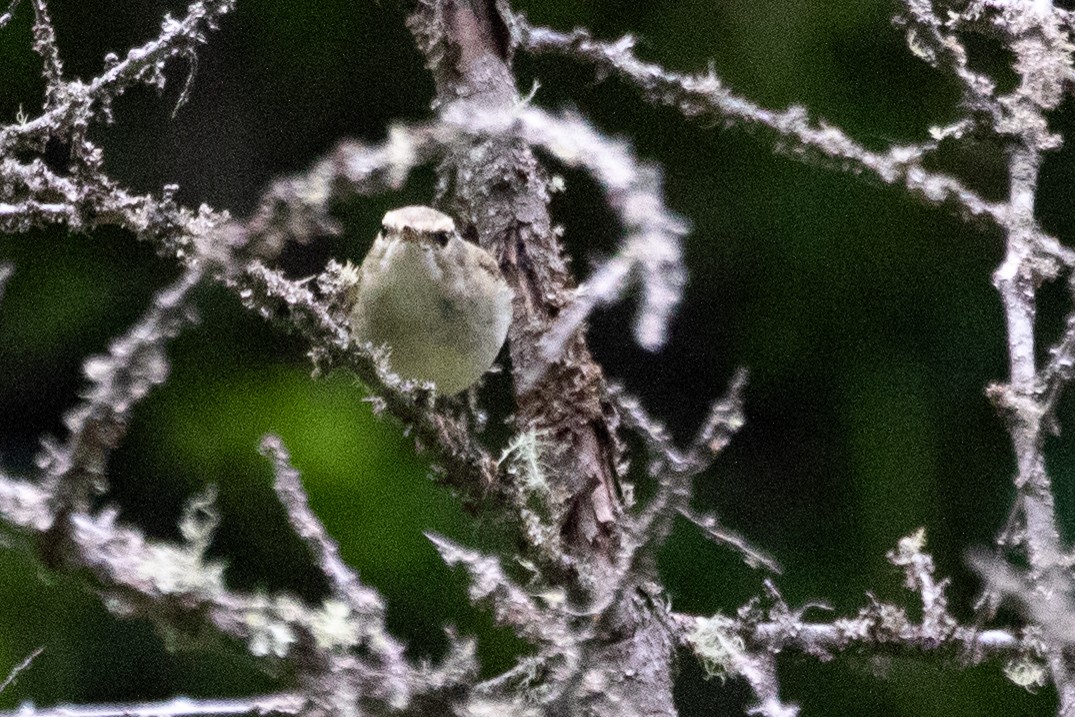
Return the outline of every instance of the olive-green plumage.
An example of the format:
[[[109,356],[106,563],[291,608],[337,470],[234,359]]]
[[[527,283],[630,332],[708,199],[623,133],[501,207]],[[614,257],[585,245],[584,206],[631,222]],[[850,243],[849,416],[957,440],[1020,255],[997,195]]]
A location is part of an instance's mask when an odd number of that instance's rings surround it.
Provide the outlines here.
[[[352,290],[351,327],[357,339],[389,347],[389,366],[403,378],[432,381],[441,394],[455,395],[473,384],[489,369],[505,339],[512,313],[512,293],[490,253],[460,237],[450,217],[429,207],[411,206],[387,212],[381,230],[358,271],[357,281]]]

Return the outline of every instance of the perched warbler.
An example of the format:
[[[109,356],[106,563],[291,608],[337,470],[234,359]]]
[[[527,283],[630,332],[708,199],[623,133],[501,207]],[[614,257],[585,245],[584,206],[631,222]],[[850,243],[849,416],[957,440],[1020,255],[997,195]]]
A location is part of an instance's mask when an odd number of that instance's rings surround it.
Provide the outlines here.
[[[389,347],[389,367],[403,378],[434,382],[439,393],[453,396],[475,383],[491,366],[504,342],[511,319],[513,293],[492,256],[486,250],[461,238],[450,216],[425,206],[409,206],[387,212],[380,231],[357,272],[357,279],[350,291],[350,324],[357,339]]]

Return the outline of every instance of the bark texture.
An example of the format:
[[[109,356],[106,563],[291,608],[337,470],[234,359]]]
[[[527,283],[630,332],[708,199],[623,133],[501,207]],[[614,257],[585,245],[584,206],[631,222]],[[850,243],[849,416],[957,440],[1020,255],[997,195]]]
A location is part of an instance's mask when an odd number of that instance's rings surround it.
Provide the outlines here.
[[[575,333],[557,359],[549,363],[540,350],[540,341],[569,302],[574,285],[549,213],[548,179],[530,148],[517,138],[485,137],[460,145],[439,168],[442,186],[465,235],[478,242],[495,256],[515,293],[513,322],[508,339],[517,407],[516,426],[543,432],[558,449],[549,459],[554,490],[563,497],[559,531],[567,558],[551,568],[568,592],[584,602],[600,600],[605,586],[614,581],[624,537],[624,506],[620,483],[623,468],[616,412],[607,397],[602,371],[592,358],[581,331]],[[509,113],[521,103],[511,66],[511,36],[505,7],[490,0],[435,0],[419,3],[408,23],[435,79],[438,111],[443,114],[474,112]],[[577,689],[594,715],[674,715],[672,700],[672,640],[660,616],[661,610],[642,585],[627,585],[621,606],[601,629],[605,649],[589,653]],[[602,666],[618,665],[616,681]],[[569,714],[573,700],[565,695],[564,714]]]

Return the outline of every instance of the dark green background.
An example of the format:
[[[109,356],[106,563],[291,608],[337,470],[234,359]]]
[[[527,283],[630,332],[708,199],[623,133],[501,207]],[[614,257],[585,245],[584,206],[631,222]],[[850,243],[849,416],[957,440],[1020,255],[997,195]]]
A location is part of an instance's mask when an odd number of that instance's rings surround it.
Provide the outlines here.
[[[520,57],[521,88],[538,78],[537,105],[579,111],[665,168],[668,204],[694,224],[685,248],[691,279],[667,349],[651,356],[634,346],[625,330],[632,302],[595,315],[590,333],[596,355],[686,442],[737,366],[751,368],[746,426],[717,465],[699,481],[698,502],[772,552],[786,568],[779,584],[793,605],[823,598],[844,613],[864,605],[866,591],[914,607],[883,555],[900,537],[924,525],[959,616],[966,618],[978,584],[963,564],[966,549],[987,545],[1007,514],[1012,464],[1004,430],[982,392],[1005,375],[1003,317],[989,278],[1003,251],[1000,233],[915,201],[889,186],[775,152],[773,137],[712,122],[688,123],[568,60]],[[235,587],[291,590],[315,600],[323,587],[272,495],[268,465],[255,452],[259,436],[272,430],[286,439],[316,509],[363,577],[388,597],[390,627],[420,655],[439,655],[446,623],[480,637],[486,670],[504,669],[521,646],[466,603],[464,579],[443,567],[421,531],[433,529],[478,547],[500,544],[495,527],[464,517],[454,499],[432,486],[397,424],[374,420],[353,377],[341,374],[313,381],[302,344],[270,329],[220,289],[200,292],[201,324],[176,341],[171,381],[139,407],[130,437],[114,458],[112,499],[127,520],[154,535],[171,536],[184,499],[211,482],[218,486],[223,521],[215,547]],[[427,118],[433,89],[393,2],[242,0],[203,49],[190,102],[171,118],[187,66],[173,62],[164,94],[138,87],[115,102],[116,124],[95,129],[111,175],[138,192],[178,182],[180,202],[247,213],[272,177],[303,169],[345,136],[379,141],[392,121]],[[896,4],[876,1],[530,2],[515,5],[560,30],[583,24],[605,39],[635,32],[641,55],[677,70],[704,70],[709,60],[730,87],[770,108],[800,103],[872,147],[924,138],[926,127],[957,117],[958,87],[911,57],[891,19]],[[176,269],[122,231],[71,236],[53,230],[0,239],[0,258],[16,269],[0,306],[0,458],[8,471],[29,472],[39,435],[63,435],[61,415],[78,401],[81,362],[136,320],[153,291],[176,277]],[[46,652],[0,699],[6,706],[248,693],[289,684],[287,675],[266,671],[238,646],[195,636],[165,641],[145,623],[117,621],[73,579],[46,572],[18,549],[0,554],[0,674],[42,644]],[[785,697],[812,715],[1046,715],[1054,710],[1051,691],[1032,696],[1004,681],[997,664],[964,671],[934,657],[848,655],[829,665],[789,654],[780,661]],[[103,57],[154,37],[164,12],[183,13],[181,2],[54,0],[51,7],[68,75],[87,79],[100,72]],[[691,613],[729,612],[760,591],[761,577],[681,524],[660,556],[673,607]],[[430,200],[433,174],[427,167],[399,194],[353,204],[346,236],[288,251],[285,265],[296,277],[316,272],[328,257],[360,259],[385,208]],[[567,171],[567,190],[553,205],[578,273],[615,246],[616,224],[589,178]],[[33,116],[42,102],[38,60],[30,48],[30,6],[26,3],[0,37],[0,119],[11,123],[20,105]],[[740,682],[704,682],[692,660],[683,656],[678,697],[683,715],[741,714],[750,696]],[[1047,229],[1070,241],[1071,157],[1067,149],[1049,158],[1043,172],[1040,212]],[[983,143],[941,158],[985,195],[999,199],[1004,189],[1003,155]],[[1069,517],[1075,456],[1066,436],[1049,445],[1061,513]],[[1065,294],[1047,288],[1039,323],[1045,340],[1059,333]],[[984,41],[972,47],[976,62],[1004,70],[1006,54]],[[505,403],[503,380],[490,386],[489,399]],[[1056,126],[1072,128],[1071,106],[1062,107]],[[1060,418],[1071,424],[1072,404],[1064,401]]]

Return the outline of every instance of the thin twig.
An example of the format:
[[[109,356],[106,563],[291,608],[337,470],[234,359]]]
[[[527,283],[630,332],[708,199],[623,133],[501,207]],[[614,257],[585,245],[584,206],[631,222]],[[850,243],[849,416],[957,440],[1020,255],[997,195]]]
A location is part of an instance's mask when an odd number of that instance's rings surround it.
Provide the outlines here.
[[[680,239],[688,232],[688,223],[665,205],[662,171],[655,165],[639,161],[627,142],[610,139],[582,118],[571,114],[555,115],[527,106],[505,118],[468,112],[460,123],[467,131],[488,134],[513,132],[534,146],[543,148],[563,163],[585,169],[603,189],[609,206],[620,219],[626,234],[616,255],[601,264],[577,291],[574,298],[542,340],[546,361],[551,362],[559,358],[567,341],[595,306],[617,300],[623,295],[629,278],[636,273],[642,289],[641,301],[634,327],[635,341],[650,352],[659,349],[666,342],[669,323],[682,299],[686,276]],[[497,128],[505,119],[511,119],[511,126]],[[458,115],[448,114],[448,122],[461,120]]]
[[[42,646],[37,648],[33,651],[22,661],[12,669],[4,680],[0,684],[0,693],[3,693],[7,688],[13,684],[19,675],[21,673],[30,667],[34,660],[46,649]]]
[[[777,561],[762,550],[753,546],[746,538],[731,530],[721,525],[716,516],[710,513],[699,513],[687,507],[680,507],[677,512],[701,529],[706,537],[715,542],[730,548],[741,555],[747,565],[752,568],[763,568],[775,574],[781,574],[782,570]]]
[[[619,408],[625,425],[641,435],[651,453],[649,471],[658,481],[657,492],[639,516],[634,520],[631,532],[635,541],[625,545],[625,556],[620,560],[632,565],[643,555],[659,546],[670,532],[674,516],[688,510],[693,493],[693,478],[709,468],[734,434],[744,423],[743,404],[748,372],[740,369],[735,374],[724,397],[714,401],[698,433],[686,451],[679,450],[663,425],[648,416],[638,400],[616,385],[609,386],[609,395]],[[763,551],[752,548],[743,539],[742,546],[749,548],[744,555],[752,566],[757,565],[755,556],[764,556]],[[777,565],[770,559],[763,559],[760,564]]]
[[[274,489],[288,516],[289,521],[295,533],[307,543],[324,574],[328,579],[338,600],[348,603],[353,611],[364,613],[371,608],[381,608],[381,601],[375,592],[362,585],[356,572],[341,559],[337,543],[330,537],[324,526],[311,509],[298,472],[291,463],[289,454],[280,437],[271,434],[263,437],[260,446],[261,453],[273,462]]]
[[[758,700],[757,704],[748,710],[748,714],[758,714],[764,717],[797,717],[799,710],[798,705],[786,704],[781,700],[776,665],[776,654],[764,652],[756,655],[745,656],[737,665],[737,672],[746,679]]]
[[[13,273],[13,269],[10,265],[4,264],[0,264],[0,299],[2,299],[7,282]]]
[[[805,108],[795,106],[783,111],[766,109],[728,89],[712,69],[708,73],[692,75],[672,72],[658,65],[641,61],[634,54],[634,38],[627,36],[615,42],[602,42],[595,39],[585,30],[578,29],[568,33],[531,25],[519,14],[515,19],[522,47],[536,53],[558,53],[591,63],[605,73],[620,77],[639,90],[644,99],[654,104],[676,107],[687,118],[713,118],[747,127],[765,127],[791,143],[790,151],[834,160],[841,169],[867,173],[889,184],[900,184],[910,193],[930,203],[953,205],[973,216],[986,217],[1002,228],[1012,226],[1007,204],[988,201],[953,177],[928,170],[920,162],[925,151],[933,150],[936,141],[920,146],[894,146],[883,152],[872,151],[854,140],[841,129],[821,121],[811,121]],[[1066,266],[1075,266],[1075,253],[1039,230],[1039,248],[1045,256]]]
[[[927,0],[904,0],[905,14],[898,16],[897,21],[907,28],[907,44],[912,53],[932,66],[958,79],[962,85],[964,105],[985,115],[990,119],[989,130],[1000,125],[1004,115],[1003,105],[995,97],[995,83],[987,76],[972,69],[969,64],[967,51],[961,39],[957,34],[945,31],[943,22],[934,10],[932,3]]]
[[[1039,402],[1043,411],[1051,418],[1062,390],[1075,378],[1075,310],[1067,318],[1064,332],[1060,338],[1049,350],[1049,361],[1041,370],[1037,381],[1040,394]],[[1075,300],[1075,292],[1071,296]]]
[[[444,562],[449,566],[462,565],[470,576],[470,597],[473,602],[486,601],[492,606],[498,623],[511,627],[517,635],[538,644],[552,644],[562,651],[568,649],[574,639],[561,618],[555,611],[541,607],[536,600],[515,584],[504,572],[497,559],[466,548],[443,536],[428,531],[425,536],[433,543]]]
[[[993,591],[1018,603],[1029,615],[1034,622],[1042,627],[1043,632],[1051,642],[1069,647],[1075,647],[1075,597],[1071,594],[1047,595],[1036,591],[1033,586],[1037,577],[1026,571],[1018,570],[1006,562],[981,552],[972,552],[968,559],[970,566]]]
[[[27,704],[12,712],[0,712],[0,717],[189,717],[240,716],[261,717],[299,715],[309,706],[309,699],[301,694],[291,693],[280,693],[255,697],[227,699],[196,699],[181,697],[164,701],[107,705],[62,705],[40,708]]]
[[[41,57],[44,63],[43,74],[46,84],[46,108],[52,107],[60,101],[63,87],[63,67],[56,41],[55,31],[48,13],[45,0],[31,0],[34,10],[34,19],[33,28],[34,40],[33,45],[34,49]]]
[[[109,456],[122,439],[134,407],[156,386],[166,379],[169,370],[164,348],[195,316],[190,307],[190,295],[201,280],[201,271],[185,271],[175,284],[158,292],[152,300],[150,309],[130,330],[111,344],[108,355],[91,357],[84,363],[84,372],[90,384],[84,393],[87,400],[64,416],[71,434],[62,445],[49,441],[44,442],[42,464],[47,484],[52,492],[55,523],[51,542],[61,541],[68,528],[68,519],[75,511],[84,511],[87,498],[93,490],[104,490]]]
[[[6,10],[0,17],[0,29],[2,29],[11,21],[18,6],[21,0],[10,0]]]
[[[760,623],[750,628],[749,639],[772,649],[796,649],[806,654],[819,656],[882,643],[917,650],[925,649],[930,650],[948,646],[959,646],[961,654],[978,656],[978,661],[998,655],[1017,654],[1021,648],[1020,639],[1007,630],[999,629],[979,631],[964,627],[954,630],[942,641],[930,640],[924,643],[920,637],[925,628],[913,628],[902,633],[888,631],[878,634],[876,621],[860,617],[829,622],[797,622],[791,625],[781,622]]]
[[[186,16],[180,19],[169,18],[163,23],[159,36],[139,47],[131,49],[125,58],[109,66],[89,83],[66,83],[63,101],[55,103],[39,116],[26,122],[0,128],[0,155],[7,155],[14,146],[23,146],[50,136],[60,127],[68,126],[74,115],[109,111],[109,101],[131,86],[140,83],[150,83],[162,88],[165,80],[161,68],[167,60],[186,53],[191,46],[204,41],[205,30],[215,28],[217,19],[233,8],[235,0],[199,0],[188,5]]]
[[[1062,547],[1052,482],[1047,472],[1044,455],[1044,430],[1064,371],[1059,365],[1063,353],[1045,371],[1045,388],[1037,368],[1035,338],[1036,293],[1039,282],[1055,276],[1055,268],[1039,262],[1041,242],[1034,212],[1043,153],[1057,146],[1043,113],[1058,103],[1057,78],[1051,76],[1072,65],[1072,47],[1066,36],[1062,42],[1055,41],[1053,19],[1049,13],[1011,13],[1010,8],[997,12],[993,19],[1015,57],[1021,83],[1008,99],[1011,112],[1022,120],[1007,129],[1016,142],[1009,154],[1009,222],[1006,226],[1006,256],[994,274],[994,283],[1004,306],[1008,338],[1009,386],[991,390],[1005,414],[1017,468],[1014,479],[1023,527],[1018,545],[1025,554],[1031,568],[1026,577],[1027,589],[1041,593],[1043,605],[1035,606],[1037,614],[1059,615],[1070,612],[1071,576]],[[1047,662],[1059,699],[1058,715],[1075,717],[1075,676],[1066,644],[1055,639],[1047,640]]]

